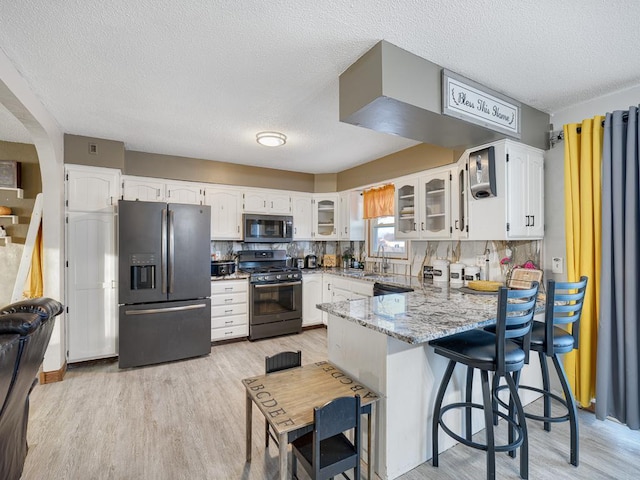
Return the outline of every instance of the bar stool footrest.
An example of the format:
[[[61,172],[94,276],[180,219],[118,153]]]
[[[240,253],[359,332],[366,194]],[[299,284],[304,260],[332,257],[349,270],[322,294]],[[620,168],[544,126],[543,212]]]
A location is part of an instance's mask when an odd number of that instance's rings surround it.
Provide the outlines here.
[[[560,423],[570,420],[568,406],[566,400],[558,395],[555,394],[536,387],[524,385],[519,385],[517,389],[532,391],[553,399],[562,405],[567,409],[567,413],[561,416],[548,417],[525,412],[525,417],[538,421],[553,423]],[[498,404],[504,408],[509,408],[508,404],[501,399],[500,399],[498,395],[501,390],[508,389],[508,385],[501,385],[494,389],[493,395]]]
[[[441,409],[440,416],[438,422],[443,431],[451,437],[461,443],[473,448],[484,451],[488,451],[488,446],[485,444],[478,443],[459,435],[451,430],[445,423],[443,419],[444,413],[452,409],[464,408],[484,410],[484,406],[480,404],[463,402],[459,402],[445,405]],[[499,411],[494,410],[493,413],[506,421],[513,427],[517,433],[517,438],[511,443],[493,446],[496,452],[509,452],[517,449],[522,445],[524,438],[522,431],[517,422],[504,413]]]

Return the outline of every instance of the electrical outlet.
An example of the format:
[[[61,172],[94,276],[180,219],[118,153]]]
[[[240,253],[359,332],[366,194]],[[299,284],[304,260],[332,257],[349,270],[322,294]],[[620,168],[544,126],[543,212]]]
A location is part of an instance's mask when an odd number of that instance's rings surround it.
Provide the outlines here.
[[[482,267],[480,266],[485,266],[485,262],[486,258],[485,255],[476,255],[476,266]]]
[[[552,260],[552,272],[556,274],[562,274],[563,272],[563,264],[564,262],[562,257],[553,257]]]

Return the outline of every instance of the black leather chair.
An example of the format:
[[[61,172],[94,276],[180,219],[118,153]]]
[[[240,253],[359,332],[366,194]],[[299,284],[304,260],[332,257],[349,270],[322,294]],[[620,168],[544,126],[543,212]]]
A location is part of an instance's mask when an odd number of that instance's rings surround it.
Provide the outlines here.
[[[313,431],[292,442],[292,469],[293,477],[297,479],[297,463],[299,462],[313,480],[322,480],[332,478],[341,473],[345,479],[349,479],[345,472],[354,469],[354,480],[360,480],[360,411],[361,405],[360,398],[357,394],[355,397],[342,397],[335,399],[320,407],[314,408],[314,424]],[[343,432],[353,430],[353,442],[351,442]]]
[[[568,353],[579,346],[579,325],[588,279],[585,275],[577,282],[557,282],[550,280],[547,285],[547,293],[544,322],[534,321],[532,328],[530,348],[534,351],[538,352],[542,374],[543,389],[519,384],[521,371],[516,374],[516,382],[518,388],[533,391],[543,395],[544,408],[542,416],[531,413],[525,413],[526,418],[544,422],[544,431],[551,431],[551,423],[570,421],[570,463],[577,467],[579,462],[579,448],[577,410],[575,400],[559,355]],[[563,398],[551,391],[547,358],[551,358],[562,388]],[[558,416],[552,416],[551,409],[551,403],[552,399],[563,405],[568,413]],[[494,387],[494,397],[502,406],[506,406],[505,402],[501,401],[498,396],[498,392],[507,386]],[[568,325],[572,325],[570,333],[564,327]]]
[[[302,362],[301,351],[294,352],[292,351],[284,351],[271,356],[265,357],[265,372],[266,374],[301,366]],[[272,432],[267,421],[265,421],[265,445],[267,449],[269,446],[269,441],[270,437],[278,446],[278,440]]]
[[[487,452],[487,467],[486,478],[495,479],[495,453],[502,451],[510,452],[520,448],[521,452],[520,474],[521,478],[528,478],[528,442],[524,411],[518,395],[513,373],[519,371],[528,361],[529,342],[538,288],[538,283],[534,282],[533,287],[525,290],[511,290],[499,288],[496,328],[495,334],[479,329],[463,332],[429,342],[437,354],[450,359],[439,388],[435,401],[432,430],[432,466],[438,467],[438,438],[439,426],[447,434],[461,443]],[[457,402],[443,406],[442,402],[455,367],[459,363],[467,366],[466,402]],[[505,378],[510,394],[509,414],[495,410],[489,383],[489,372],[493,372],[496,377]],[[470,422],[471,412],[474,408],[484,410],[486,434],[486,444],[481,444],[473,441]],[[450,409],[463,409],[465,413],[465,436],[455,433],[445,423],[443,416]],[[509,424],[509,440],[507,444],[495,445],[493,418],[495,413]],[[483,396],[483,404],[472,403],[471,390],[474,369],[480,370]],[[520,343],[516,343],[513,339],[521,339]]]
[[[62,305],[57,301],[47,298],[39,298],[15,303],[0,309],[0,392],[0,400],[8,378],[9,383],[0,412],[0,478],[12,480],[20,478],[27,453],[27,427],[29,408],[29,395],[37,381],[37,375],[50,339],[54,324],[53,318],[62,312]]]

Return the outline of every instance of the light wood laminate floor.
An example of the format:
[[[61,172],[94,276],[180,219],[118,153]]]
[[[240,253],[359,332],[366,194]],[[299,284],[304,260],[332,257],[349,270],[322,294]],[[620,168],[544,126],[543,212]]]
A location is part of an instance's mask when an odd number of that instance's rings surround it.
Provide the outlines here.
[[[303,350],[303,364],[326,359],[326,330],[316,329],[301,334],[254,342],[247,341],[214,346],[210,356],[162,365],[120,371],[115,362],[70,368],[63,382],[36,386],[32,394],[28,436],[30,448],[22,480],[65,479],[147,479],[160,480],[235,479],[260,480],[277,478],[278,460],[275,445],[264,451],[264,421],[254,407],[253,434],[253,461],[245,464],[245,394],[240,379],[264,373],[264,356],[284,350]],[[580,467],[574,468],[568,462],[568,428],[566,424],[554,426],[551,433],[544,432],[536,423],[530,422],[531,452],[530,479],[640,479],[640,434],[612,421],[598,422],[592,413],[580,412]],[[402,476],[402,480],[433,479],[482,479],[485,475],[485,453],[458,445],[440,456],[440,468],[435,468],[428,462]],[[497,477],[503,479],[518,479],[518,462],[501,453],[497,459]]]

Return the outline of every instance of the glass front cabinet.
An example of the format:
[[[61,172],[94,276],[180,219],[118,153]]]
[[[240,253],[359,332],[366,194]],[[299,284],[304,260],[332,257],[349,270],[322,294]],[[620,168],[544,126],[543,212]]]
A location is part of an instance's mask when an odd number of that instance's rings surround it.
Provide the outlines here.
[[[330,194],[328,195],[316,196],[314,199],[314,227],[313,238],[319,240],[334,239],[338,239],[338,227],[337,223],[338,215],[338,194]]]
[[[395,236],[398,238],[418,238],[419,207],[418,198],[418,184],[417,179],[408,179],[404,181],[399,181],[396,185],[395,198],[396,212],[396,229]]]
[[[422,177],[420,182],[422,215],[419,227],[419,234],[420,238],[431,239],[446,239],[451,238],[452,234],[451,228],[450,191],[452,179],[452,174],[450,170],[446,170],[441,172]]]

